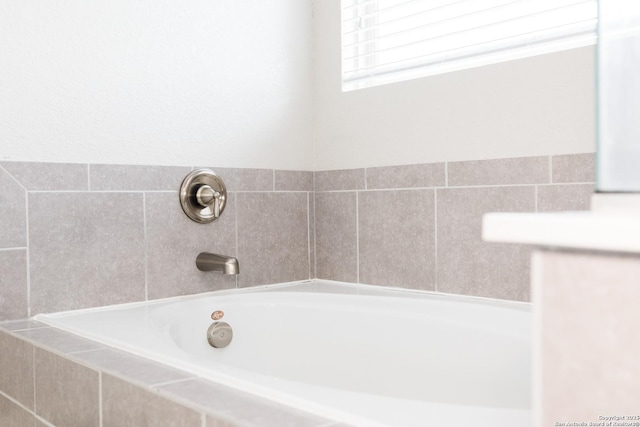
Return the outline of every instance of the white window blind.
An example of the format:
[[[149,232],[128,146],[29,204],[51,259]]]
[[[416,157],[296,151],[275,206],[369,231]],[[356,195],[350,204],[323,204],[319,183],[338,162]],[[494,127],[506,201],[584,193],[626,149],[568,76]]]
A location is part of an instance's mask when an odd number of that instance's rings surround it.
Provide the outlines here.
[[[351,90],[493,63],[592,44],[596,41],[597,0],[391,0],[342,0],[342,72],[343,90]]]

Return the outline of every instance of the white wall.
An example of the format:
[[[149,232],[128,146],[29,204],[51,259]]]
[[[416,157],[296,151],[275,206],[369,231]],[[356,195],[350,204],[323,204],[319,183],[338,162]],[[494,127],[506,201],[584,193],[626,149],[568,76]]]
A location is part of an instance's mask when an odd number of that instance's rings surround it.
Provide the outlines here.
[[[463,160],[591,152],[595,150],[594,83],[594,47],[583,48],[357,91],[342,93],[340,87],[340,0],[314,0],[315,56],[315,95],[314,128],[315,168],[319,170]]]
[[[0,159],[34,161],[228,166],[318,170],[458,160],[585,152],[594,151],[593,48],[586,48],[347,93],[340,91],[340,27],[339,0],[113,0],[11,1],[3,1],[0,16]]]
[[[304,169],[312,169],[311,66],[311,2],[299,0],[60,0],[2,1],[0,16],[0,159],[37,161],[229,166]]]

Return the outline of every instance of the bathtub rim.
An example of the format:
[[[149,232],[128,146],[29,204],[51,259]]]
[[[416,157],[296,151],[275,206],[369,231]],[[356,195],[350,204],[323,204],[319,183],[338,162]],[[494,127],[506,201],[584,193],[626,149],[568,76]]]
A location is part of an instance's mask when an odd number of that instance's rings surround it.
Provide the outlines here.
[[[451,301],[474,304],[480,304],[521,311],[532,312],[533,302],[501,299],[471,295],[448,293],[435,291],[358,283],[345,282],[315,278],[296,281],[261,285],[242,288],[234,288],[208,291],[199,293],[139,301],[84,308],[42,313],[38,313],[28,318],[45,323],[47,318],[55,318],[73,314],[131,308],[158,305],[171,302],[186,301],[212,295],[233,295],[246,293],[269,292],[280,292],[284,291],[294,292],[323,293],[390,297],[397,298],[411,298],[426,299],[433,298],[445,301]],[[311,289],[294,289],[305,286]]]

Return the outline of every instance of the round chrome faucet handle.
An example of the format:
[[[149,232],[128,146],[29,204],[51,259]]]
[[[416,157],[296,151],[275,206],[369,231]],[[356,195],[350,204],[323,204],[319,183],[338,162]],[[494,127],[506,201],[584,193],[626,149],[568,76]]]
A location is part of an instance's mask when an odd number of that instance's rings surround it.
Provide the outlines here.
[[[201,185],[196,192],[196,200],[202,207],[206,207],[214,205],[214,217],[217,218],[220,216],[220,193],[214,190],[211,186],[207,185]]]
[[[181,206],[185,214],[194,221],[203,224],[209,223],[215,220],[221,216],[225,208],[227,200],[227,192],[226,187],[222,179],[213,171],[206,169],[197,169],[192,171],[185,177],[180,186],[179,197]]]

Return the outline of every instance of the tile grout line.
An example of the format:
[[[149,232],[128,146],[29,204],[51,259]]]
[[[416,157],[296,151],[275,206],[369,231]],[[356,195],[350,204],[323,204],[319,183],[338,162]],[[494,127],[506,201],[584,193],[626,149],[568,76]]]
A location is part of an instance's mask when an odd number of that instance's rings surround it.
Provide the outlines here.
[[[103,427],[103,397],[102,388],[103,390],[102,378],[103,374],[101,370],[98,370],[98,397],[99,409],[98,407],[99,413],[99,427]]]
[[[528,184],[530,185],[534,185],[542,187],[566,186],[579,185],[585,185],[589,184],[590,185],[595,184],[595,181],[582,181],[578,182],[564,182],[546,183]]]
[[[437,241],[438,230],[437,215],[438,217],[437,194],[437,188],[434,191],[434,253],[435,251],[434,262],[435,275],[434,286],[434,292],[438,292],[438,239]]]
[[[540,182],[509,184],[479,184],[475,185],[443,186],[417,187],[403,187],[381,188],[368,189],[367,192],[399,191],[423,190],[440,189],[465,189],[488,188],[520,187],[541,186],[579,185],[593,184],[596,182],[594,181],[581,181],[577,182],[562,182],[550,183]],[[346,193],[356,191],[366,191],[361,189],[349,189],[345,190],[332,190],[318,191],[318,193]]]
[[[149,301],[148,294],[148,262],[149,258],[148,253],[148,247],[147,224],[147,214],[146,197],[146,193],[142,192],[143,222],[143,233],[144,255],[144,291],[145,301]]]
[[[24,404],[13,397],[0,390],[0,397],[4,397],[6,399],[10,402],[24,410],[26,412],[27,412],[35,417],[38,415],[35,413],[35,409],[33,410],[29,408]]]
[[[313,215],[313,224],[314,246],[313,250],[314,252],[314,262],[313,275],[315,279],[317,276],[317,238],[316,227],[317,223],[316,208],[316,197],[315,199],[316,193],[316,174],[317,173],[313,172],[313,195],[314,201],[313,206],[314,210]]]
[[[109,347],[96,347],[98,348],[93,348],[78,350],[71,351],[67,353],[63,353],[66,355],[82,355],[86,353],[101,352],[105,350],[109,350],[111,348]],[[78,363],[83,363],[81,362],[75,362]],[[51,327],[54,328],[56,327]]]
[[[307,241],[308,247],[308,271],[309,279],[312,279],[311,266],[311,215],[310,211],[311,207],[310,197],[310,193],[308,191],[307,196],[307,229],[308,237]]]
[[[169,385],[182,383],[183,382],[197,380],[202,378],[195,376],[190,376],[188,377],[165,381],[151,384],[147,386],[150,389],[154,390],[158,390],[163,387]],[[207,381],[206,378],[205,381]]]
[[[108,194],[117,193],[129,194],[152,193],[175,193],[175,190],[136,190],[124,189],[122,190],[59,190],[30,190],[29,193],[75,193],[79,194],[88,193],[104,193]]]
[[[27,317],[31,317],[31,294],[30,255],[30,233],[29,210],[29,193],[28,190],[25,194],[25,217],[26,239],[26,273],[27,301]]]
[[[235,253],[236,257],[239,257],[238,233],[238,197],[237,193],[234,193],[234,206],[235,238]],[[235,285],[236,289],[239,289],[239,283],[238,274],[236,274],[235,277]]]
[[[20,329],[0,329],[0,332],[5,332],[10,333],[13,335],[20,335],[20,332],[30,331],[35,330],[51,328],[53,327],[48,325],[44,324],[43,323],[44,326],[31,327],[27,327]],[[15,334],[12,333],[17,333]]]
[[[31,344],[32,348],[32,355],[33,377],[33,394],[34,398],[33,403],[33,412],[35,416],[37,413],[37,403],[36,382],[36,362],[35,358],[36,346],[33,344]]]
[[[48,427],[55,427],[55,426],[40,416],[39,417],[36,413],[35,416],[37,420],[38,421],[44,425]]]
[[[542,186],[561,185],[595,184],[595,181],[576,181],[574,182],[555,182],[553,183],[541,182],[495,184],[456,185],[452,186],[437,185],[437,186],[400,187],[381,188],[359,189],[352,188],[350,189],[326,190],[316,191],[319,193],[340,193],[358,191],[385,191],[408,190],[441,189],[447,188],[452,189],[511,187],[538,185]],[[69,194],[95,193],[102,194],[111,194],[115,193],[120,194],[163,193],[175,193],[175,190],[94,190],[90,191],[82,190],[28,190],[32,194]],[[248,193],[258,194],[271,193],[303,193],[306,191],[300,190],[279,190],[275,191],[267,190],[234,190],[233,193],[245,194]]]
[[[29,190],[23,185],[8,171],[1,165],[0,166],[0,170],[4,171],[12,180],[22,188],[25,192]]]
[[[444,162],[445,174],[445,187],[447,187],[449,186],[448,181],[448,162]]]
[[[360,283],[360,268],[359,245],[359,191],[355,191],[356,197],[356,226],[356,283]]]
[[[275,176],[275,174],[276,172],[274,168],[272,171],[272,187],[274,192],[276,191],[276,187],[275,182],[276,181]]]
[[[25,247],[16,247],[0,248],[0,252],[7,251],[27,250],[27,246],[23,246]]]

